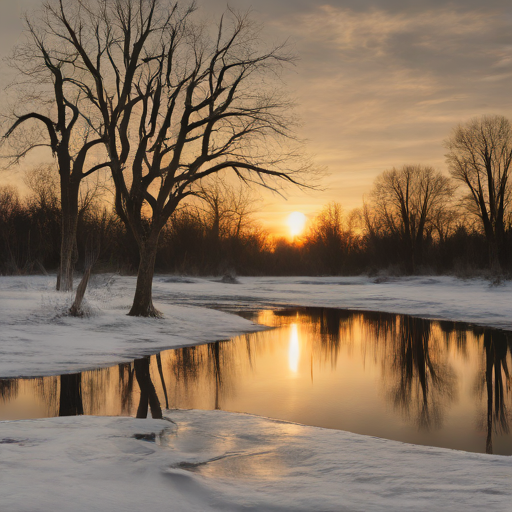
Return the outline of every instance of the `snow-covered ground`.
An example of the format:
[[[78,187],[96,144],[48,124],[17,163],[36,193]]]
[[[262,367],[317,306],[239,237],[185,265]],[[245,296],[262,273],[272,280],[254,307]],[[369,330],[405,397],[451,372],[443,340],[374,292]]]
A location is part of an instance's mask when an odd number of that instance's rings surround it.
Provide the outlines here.
[[[116,277],[113,283],[105,276],[95,276],[86,294],[87,306],[90,315],[82,319],[65,315],[73,301],[73,295],[55,292],[55,277],[26,276],[21,277],[0,277],[0,377],[39,376],[76,372],[101,366],[109,366],[148,354],[153,354],[167,348],[197,344],[230,338],[242,332],[254,330],[259,327],[238,316],[191,305],[180,306],[180,301],[158,302],[158,308],[165,314],[162,320],[127,317],[133,296],[135,279],[126,277]]]
[[[98,511],[121,512],[258,511],[408,511],[510,511],[512,500],[512,458],[482,455],[406,444],[331,430],[304,426],[245,415],[214,411],[168,411],[167,415],[175,422],[121,418],[79,417],[0,423],[0,509],[11,512],[93,512]]]
[[[239,284],[226,284],[204,279],[157,276],[154,286],[156,299],[164,302],[171,301],[199,305],[238,306],[261,307],[279,305],[319,306],[409,314],[426,318],[461,321],[512,330],[512,281],[505,281],[499,286],[493,286],[485,279],[471,279],[463,280],[448,276],[432,277],[372,278],[363,276],[353,277],[238,277]]]
[[[85,417],[0,422],[0,511],[128,511],[277,510],[396,511],[468,510],[511,511],[512,458],[417,446],[220,411],[167,411],[170,421]],[[135,285],[135,278],[96,276],[86,294],[90,316],[79,319],[62,315],[73,297],[54,292],[54,277],[24,277],[0,277],[0,377],[55,374],[111,364],[166,348],[213,341],[260,328],[237,316],[209,308],[240,309],[290,305],[325,306],[406,313],[424,317],[455,320],[512,329],[512,282],[493,288],[486,281],[448,278],[406,278],[376,282],[370,278],[239,278],[239,284],[220,283],[216,280],[159,276],[155,279],[155,303],[165,316],[161,321],[126,317]]]

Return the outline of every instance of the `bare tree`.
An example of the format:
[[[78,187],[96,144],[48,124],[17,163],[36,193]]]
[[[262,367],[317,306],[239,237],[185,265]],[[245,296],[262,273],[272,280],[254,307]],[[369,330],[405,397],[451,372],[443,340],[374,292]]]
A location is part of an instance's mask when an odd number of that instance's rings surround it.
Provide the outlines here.
[[[385,171],[376,178],[370,197],[370,208],[366,205],[365,216],[370,235],[380,229],[398,237],[402,244],[402,250],[408,272],[415,272],[417,265],[422,263],[425,237],[440,217],[441,212],[447,209],[453,194],[453,187],[450,182],[449,178],[436,171],[431,167],[418,165],[414,166],[406,165],[399,169],[395,168]]]
[[[221,17],[215,33],[193,21],[194,4],[182,10],[177,4],[162,0],[131,0],[111,2],[107,0],[75,0],[76,9],[72,11],[60,0],[53,6],[46,6],[47,12],[63,43],[75,49],[80,57],[74,63],[84,76],[73,81],[101,117],[106,134],[109,163],[116,188],[116,211],[133,233],[139,247],[140,259],[134,303],[129,314],[137,316],[159,316],[152,302],[152,283],[158,240],[163,227],[182,200],[197,193],[196,186],[202,179],[224,170],[230,170],[245,183],[255,182],[273,188],[272,177],[298,184],[291,158],[296,155],[285,144],[293,138],[288,113],[290,106],[276,90],[274,78],[281,68],[293,61],[281,45],[264,51],[258,32],[247,17],[230,12]]]
[[[0,189],[0,247],[5,253],[2,258],[9,267],[11,272],[18,273],[18,268],[11,244],[12,239],[15,234],[14,220],[21,210],[21,206],[18,191],[14,186],[2,186]]]
[[[30,191],[28,198],[28,202],[43,210],[51,209],[56,210],[60,210],[59,186],[58,171],[51,165],[42,165],[26,171],[24,178],[24,182]]]
[[[75,299],[69,311],[72,316],[84,316],[84,312],[82,308],[82,304],[85,293],[90,277],[92,269],[98,258],[100,253],[100,248],[98,240],[94,240],[90,238],[87,244],[86,254],[84,264],[84,273],[76,291]]]
[[[333,201],[327,204],[315,218],[306,236],[306,245],[317,254],[315,259],[321,260],[323,264],[330,274],[339,274],[342,270],[350,236],[349,231],[344,225],[343,210],[341,204]]]
[[[73,288],[73,253],[76,243],[76,234],[79,211],[79,188],[83,179],[109,164],[103,163],[87,166],[89,153],[104,142],[101,132],[101,123],[93,126],[90,118],[85,119],[80,103],[81,93],[73,84],[74,76],[77,72],[75,62],[77,58],[76,50],[63,46],[55,30],[54,21],[48,14],[48,5],[38,20],[25,18],[27,41],[16,48],[9,62],[17,69],[19,78],[15,84],[22,92],[28,85],[28,91],[17,98],[17,107],[7,119],[8,126],[2,139],[10,145],[8,156],[11,164],[16,164],[36,147],[48,146],[56,160],[60,179],[61,223],[61,242],[60,265],[56,288],[67,292]]]
[[[213,179],[199,184],[196,196],[203,200],[199,206],[207,225],[213,234],[217,238],[221,236],[238,238],[244,230],[251,222],[251,215],[254,213],[256,200],[251,194],[251,190],[241,185],[237,187],[218,176],[214,175]]]
[[[254,212],[256,199],[251,196],[251,190],[241,184],[235,186],[219,175],[214,174],[212,178],[199,183],[196,194],[201,201],[197,206],[198,214],[206,230],[210,248],[210,267],[216,272],[226,272],[233,264],[232,258],[235,254],[228,254],[221,249],[222,242],[229,239],[231,243],[240,242],[243,236],[253,225],[251,216]]]
[[[509,120],[502,116],[483,116],[456,127],[450,138],[445,141],[445,145],[450,152],[446,155],[451,175],[464,184],[468,193],[465,198],[465,205],[468,212],[480,218],[487,241],[489,252],[489,263],[493,271],[499,272],[505,258],[504,249],[505,219],[509,211],[511,192],[509,174],[512,161],[512,126]]]

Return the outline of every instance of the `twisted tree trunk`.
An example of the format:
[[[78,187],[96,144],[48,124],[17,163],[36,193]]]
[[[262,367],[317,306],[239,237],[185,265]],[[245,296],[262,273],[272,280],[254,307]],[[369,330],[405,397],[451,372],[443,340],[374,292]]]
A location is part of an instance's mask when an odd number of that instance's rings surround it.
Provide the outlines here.
[[[128,315],[133,316],[154,317],[158,318],[163,315],[154,307],[152,300],[152,286],[158,243],[158,234],[157,236],[149,237],[146,241],[139,243],[140,260],[139,264],[135,294],[132,307]]]

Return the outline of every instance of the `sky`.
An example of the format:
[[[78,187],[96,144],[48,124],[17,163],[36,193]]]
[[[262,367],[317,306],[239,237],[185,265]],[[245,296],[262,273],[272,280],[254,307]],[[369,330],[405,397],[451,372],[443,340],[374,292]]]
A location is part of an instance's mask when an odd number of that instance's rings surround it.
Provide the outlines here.
[[[368,194],[377,175],[389,168],[406,164],[427,164],[447,173],[443,143],[457,124],[483,114],[498,114],[512,118],[512,3],[508,0],[458,0],[451,2],[436,0],[252,0],[231,0],[229,5],[236,10],[252,10],[252,17],[263,25],[263,37],[271,42],[287,41],[298,58],[296,65],[285,76],[286,87],[296,104],[295,112],[301,120],[298,136],[306,141],[306,152],[312,156],[315,165],[328,171],[318,190],[305,192],[287,188],[286,199],[265,193],[258,209],[258,218],[264,226],[278,232],[286,230],[286,215],[297,210],[312,218],[329,200],[341,203],[345,211],[362,206],[363,194]],[[20,13],[34,11],[42,0],[0,0],[0,57],[5,57],[23,32]],[[226,0],[199,0],[198,5],[208,19],[215,19],[226,9]],[[0,61],[0,83],[5,85],[9,73],[5,63]],[[0,176],[0,184],[12,178],[13,172]]]

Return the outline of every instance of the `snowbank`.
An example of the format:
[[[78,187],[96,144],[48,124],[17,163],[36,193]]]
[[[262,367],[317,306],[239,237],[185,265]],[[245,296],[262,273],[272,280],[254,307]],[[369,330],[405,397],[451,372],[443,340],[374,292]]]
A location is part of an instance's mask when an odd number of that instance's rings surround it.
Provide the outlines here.
[[[135,281],[131,278],[116,278],[112,284],[97,275],[86,294],[90,315],[82,319],[65,315],[73,300],[72,294],[64,294],[54,291],[55,279],[51,277],[33,276],[18,277],[0,277],[0,377],[39,376],[70,373],[103,366],[109,366],[177,346],[186,346],[230,338],[240,333],[256,330],[260,327],[238,316],[190,305],[180,306],[180,300],[159,303],[158,308],[165,314],[162,320],[127,317],[133,295]]]
[[[78,417],[0,423],[0,498],[3,510],[14,512],[108,511],[112,512],[167,511],[180,512],[220,510],[303,511],[509,511],[512,498],[512,458],[482,455],[406,444],[337,431],[304,426],[245,415],[213,411],[167,411],[174,422],[125,418]]]
[[[182,279],[163,276],[155,278],[155,294],[160,302],[178,302],[199,305],[222,305],[228,307],[235,305],[243,307],[302,306],[318,306],[408,314],[427,318],[460,321],[512,330],[512,281],[507,281],[499,286],[492,286],[488,281],[481,279],[464,280],[446,276],[432,277],[372,278],[364,276],[354,277],[240,277],[239,284],[229,285],[205,279]]]

